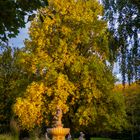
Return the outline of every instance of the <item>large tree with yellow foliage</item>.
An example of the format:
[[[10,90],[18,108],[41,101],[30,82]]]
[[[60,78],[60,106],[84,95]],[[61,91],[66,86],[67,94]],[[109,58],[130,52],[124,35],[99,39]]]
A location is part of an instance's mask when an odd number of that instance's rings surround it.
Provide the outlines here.
[[[111,92],[112,87],[113,89],[114,78],[110,69],[107,64],[109,53],[107,37],[108,39],[107,23],[101,19],[103,8],[96,0],[90,0],[86,1],[80,0],[49,0],[49,6],[39,10],[36,17],[32,23],[29,31],[30,39],[25,41],[25,47],[20,60],[24,70],[30,73],[34,74],[34,82],[29,85],[23,98],[18,98],[16,103],[13,108],[19,119],[22,126],[29,129],[33,128],[37,125],[39,125],[43,122],[46,122],[46,125],[49,126],[57,106],[61,107],[64,114],[63,120],[64,124],[74,129],[71,130],[79,130],[79,126],[86,126],[84,128],[90,124],[90,126],[97,126],[91,130],[99,131],[112,129],[113,128],[121,128],[123,117],[126,113],[120,110],[122,104],[116,101],[117,99]]]

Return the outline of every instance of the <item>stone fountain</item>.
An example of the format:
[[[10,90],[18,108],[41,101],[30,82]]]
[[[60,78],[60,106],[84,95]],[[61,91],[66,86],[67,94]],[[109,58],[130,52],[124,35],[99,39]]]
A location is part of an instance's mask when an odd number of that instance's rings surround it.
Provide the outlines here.
[[[52,136],[52,140],[65,140],[65,137],[68,133],[69,135],[70,129],[68,128],[63,128],[63,125],[61,120],[62,118],[62,111],[58,106],[57,109],[56,114],[53,119],[53,123],[52,128],[48,128],[47,131],[47,133],[51,135]]]

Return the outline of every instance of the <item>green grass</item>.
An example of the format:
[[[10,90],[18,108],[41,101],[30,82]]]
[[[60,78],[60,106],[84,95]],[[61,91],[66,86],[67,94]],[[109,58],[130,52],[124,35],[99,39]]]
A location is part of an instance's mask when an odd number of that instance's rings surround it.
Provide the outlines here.
[[[109,138],[91,138],[91,140],[112,140]]]
[[[0,140],[12,140],[12,138],[10,134],[0,134]]]
[[[0,140],[18,140],[18,136],[13,136],[10,134],[0,134]]]
[[[112,140],[109,138],[93,138],[93,137],[89,140]],[[78,140],[78,138],[76,138],[73,140]]]
[[[16,140],[13,138],[11,138],[13,137],[9,134],[0,134],[0,140]],[[112,140],[109,138],[91,138],[91,140]],[[45,140],[43,138],[39,140]],[[73,139],[76,140],[78,140],[78,138]]]

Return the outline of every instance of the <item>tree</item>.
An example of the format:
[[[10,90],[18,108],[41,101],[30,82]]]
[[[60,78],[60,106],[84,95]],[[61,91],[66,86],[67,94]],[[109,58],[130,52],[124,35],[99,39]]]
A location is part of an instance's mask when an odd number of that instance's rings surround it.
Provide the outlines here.
[[[117,1],[109,0],[102,0],[105,10],[105,17],[108,21],[109,19],[109,27],[111,32],[113,32],[114,36],[116,41],[112,44],[112,50],[117,52],[119,55],[119,57],[116,57],[120,59],[120,68],[122,75],[123,79],[123,83],[124,85],[127,80],[130,83],[134,81],[132,80],[138,80],[140,77],[140,52],[139,53],[140,48],[139,35],[138,35],[140,31],[140,1],[138,0],[115,0]],[[113,49],[116,44],[117,41],[118,46],[117,49]]]
[[[15,102],[16,101],[16,97],[22,96],[22,94],[26,88],[25,87],[30,83],[29,76],[27,76],[27,74],[23,72],[20,65],[19,66],[18,58],[21,50],[16,48],[13,48],[13,49],[9,46],[5,46],[0,55],[0,127],[1,125],[0,130],[3,131],[8,131],[9,129],[9,123],[13,115],[12,106]]]
[[[30,19],[34,17],[33,12],[38,8],[42,6],[46,6],[47,5],[47,1],[45,0],[31,0],[33,1],[25,0],[1,0],[0,3],[0,37],[1,41],[2,41],[6,42],[9,38],[14,37],[19,33],[19,28],[25,27],[26,22],[28,22],[28,20],[32,20]],[[26,19],[27,17],[27,21]]]
[[[139,118],[140,114],[139,112],[140,106],[140,85],[135,83],[133,84],[129,87],[126,88],[124,92],[126,104],[126,107],[127,117],[130,127],[128,130],[131,131],[132,139],[134,139],[134,135],[135,137],[138,133],[139,135],[140,129],[139,131],[140,125],[140,116]]]
[[[122,121],[125,114],[121,109],[121,104],[115,100],[118,99],[111,93],[114,83],[114,78],[108,65],[106,64],[109,56],[108,41],[107,23],[98,17],[104,12],[102,6],[96,1],[91,0],[87,1],[80,0],[76,1],[70,0],[64,0],[62,1],[57,0],[53,1],[49,1],[49,7],[42,9],[40,9],[30,28],[29,35],[30,33],[30,39],[25,41],[25,46],[24,51],[22,54],[21,65],[28,69],[28,72],[36,74],[36,79],[28,87],[23,98],[17,98],[17,102],[14,106],[14,111],[19,118],[20,123],[24,128],[31,129],[39,125],[44,121],[49,127],[57,106],[61,107],[65,115],[63,120],[68,127],[72,128],[73,131],[78,131],[89,125],[93,126],[93,130],[100,132],[104,130],[121,129],[123,124]]]
[[[129,126],[126,130],[132,133],[129,133],[129,137],[131,136],[133,140],[135,136],[136,137],[137,134],[138,136],[140,129],[139,131],[140,125],[140,111],[139,113],[140,107],[140,85],[138,83],[134,83],[130,85],[126,85],[125,88],[121,85],[117,85],[116,88],[117,91],[124,95],[125,101],[126,110],[127,116],[128,126]]]

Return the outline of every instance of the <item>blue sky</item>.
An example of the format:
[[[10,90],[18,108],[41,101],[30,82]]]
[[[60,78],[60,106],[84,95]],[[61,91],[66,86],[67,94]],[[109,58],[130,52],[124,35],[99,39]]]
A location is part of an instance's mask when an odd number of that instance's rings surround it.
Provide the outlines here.
[[[16,38],[12,38],[9,40],[9,44],[12,46],[21,48],[24,47],[24,40],[27,38],[29,38],[28,31],[29,26],[30,28],[30,22],[27,23],[25,28],[21,28],[19,33],[18,36],[14,37]]]

